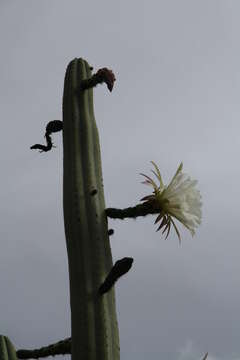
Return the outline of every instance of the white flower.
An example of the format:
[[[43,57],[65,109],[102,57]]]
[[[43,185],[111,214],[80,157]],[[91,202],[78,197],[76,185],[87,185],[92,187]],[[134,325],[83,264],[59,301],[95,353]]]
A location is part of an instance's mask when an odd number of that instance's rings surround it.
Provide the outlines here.
[[[180,234],[175,223],[174,222],[172,217],[174,217],[178,220],[191,232],[192,236],[195,234],[195,229],[201,222],[202,215],[201,210],[202,205],[200,192],[196,188],[197,181],[192,179],[186,174],[182,173],[183,164],[181,163],[168,186],[164,186],[160,172],[156,164],[152,160],[151,162],[155,168],[156,172],[151,170],[155,175],[159,181],[160,185],[158,187],[152,178],[142,173],[140,174],[147,178],[143,183],[152,186],[154,190],[153,195],[149,195],[141,199],[141,201],[148,201],[155,209],[159,209],[159,214],[154,223],[156,223],[162,220],[160,225],[157,230],[158,231],[164,227],[163,232],[167,231],[166,238],[169,234],[171,225],[173,225],[180,241],[181,241]]]

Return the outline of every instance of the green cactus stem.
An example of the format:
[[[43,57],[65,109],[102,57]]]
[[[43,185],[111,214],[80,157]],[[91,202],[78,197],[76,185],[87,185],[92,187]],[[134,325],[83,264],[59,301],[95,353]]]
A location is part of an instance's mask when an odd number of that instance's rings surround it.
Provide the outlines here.
[[[16,351],[14,346],[8,337],[3,335],[0,335],[0,360],[17,360],[17,358]]]
[[[102,296],[98,295],[98,289],[113,266],[109,239],[103,187],[100,147],[98,132],[94,116],[93,101],[93,91],[91,87],[82,86],[87,79],[91,79],[91,68],[87,62],[80,58],[70,62],[66,72],[64,85],[63,106],[63,190],[64,220],[69,270],[72,343],[72,360],[120,360],[119,339],[114,288]],[[105,72],[100,72],[101,83]],[[90,85],[95,87],[95,82]]]

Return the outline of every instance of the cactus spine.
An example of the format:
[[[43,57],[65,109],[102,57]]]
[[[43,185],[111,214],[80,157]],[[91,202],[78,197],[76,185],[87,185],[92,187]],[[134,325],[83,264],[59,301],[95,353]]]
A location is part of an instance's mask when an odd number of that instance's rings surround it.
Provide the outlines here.
[[[81,58],[70,61],[65,76],[63,102],[63,190],[64,220],[69,269],[72,339],[72,360],[119,360],[119,338],[116,311],[114,288],[101,297],[98,293],[98,289],[112,267],[112,257],[108,234],[103,186],[100,149],[98,131],[94,117],[93,100],[93,89],[81,90],[81,82],[91,77],[91,70],[89,64]]]

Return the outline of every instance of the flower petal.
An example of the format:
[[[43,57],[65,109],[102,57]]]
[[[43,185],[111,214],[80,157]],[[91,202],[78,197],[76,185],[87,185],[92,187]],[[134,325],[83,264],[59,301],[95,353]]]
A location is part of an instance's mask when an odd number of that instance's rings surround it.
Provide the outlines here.
[[[152,200],[156,197],[153,195],[149,195],[147,196],[146,196],[140,199],[140,201]]]
[[[158,231],[167,223],[167,219],[165,215],[164,216],[160,225],[156,231]]]
[[[147,184],[151,184],[156,191],[158,189],[158,187],[154,181],[152,180],[154,179],[152,179],[148,176],[142,173],[139,174],[147,178],[148,180],[147,179],[145,183]]]
[[[157,175],[153,170],[153,172],[157,177],[160,183],[160,187],[163,188],[164,186],[161,175],[160,171],[158,167],[155,163],[156,162],[151,161],[151,162],[154,166],[157,173]]]
[[[154,224],[155,224],[161,220],[161,219],[164,215],[164,213],[160,213],[155,220]]]
[[[180,244],[181,242],[181,237],[176,225],[171,216],[171,221],[177,234],[179,241]]]

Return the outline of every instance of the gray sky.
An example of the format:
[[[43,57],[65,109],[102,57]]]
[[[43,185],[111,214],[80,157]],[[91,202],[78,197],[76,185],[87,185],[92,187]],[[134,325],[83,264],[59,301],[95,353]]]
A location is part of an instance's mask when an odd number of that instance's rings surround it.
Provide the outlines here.
[[[0,84],[1,108],[0,156],[1,172],[0,205],[1,240],[0,267],[1,294],[0,298],[1,318],[0,333],[9,336],[17,348],[35,348],[52,343],[70,335],[70,315],[67,258],[64,233],[62,201],[62,135],[57,133],[53,137],[56,148],[45,154],[29,149],[32,144],[44,142],[44,128],[50,120],[62,118],[61,109],[64,73],[69,61],[76,57],[83,57],[97,69],[104,66],[112,68],[117,78],[114,90],[110,95],[105,86],[95,88],[95,113],[100,135],[106,206],[123,207],[134,205],[151,190],[141,183],[140,171],[150,175],[151,159],[158,164],[165,182],[169,181],[182,160],[185,172],[198,181],[203,200],[203,221],[194,238],[179,225],[183,239],[181,247],[173,231],[166,242],[154,225],[155,216],[122,221],[110,220],[109,225],[115,229],[111,242],[114,261],[125,256],[134,256],[134,267],[116,286],[118,319],[120,331],[121,360],[199,360],[207,350],[210,360],[239,360],[240,304],[239,183],[240,168],[239,164],[240,64],[239,22],[240,2],[231,0],[97,1],[23,0],[19,1],[0,0],[1,79]]]

